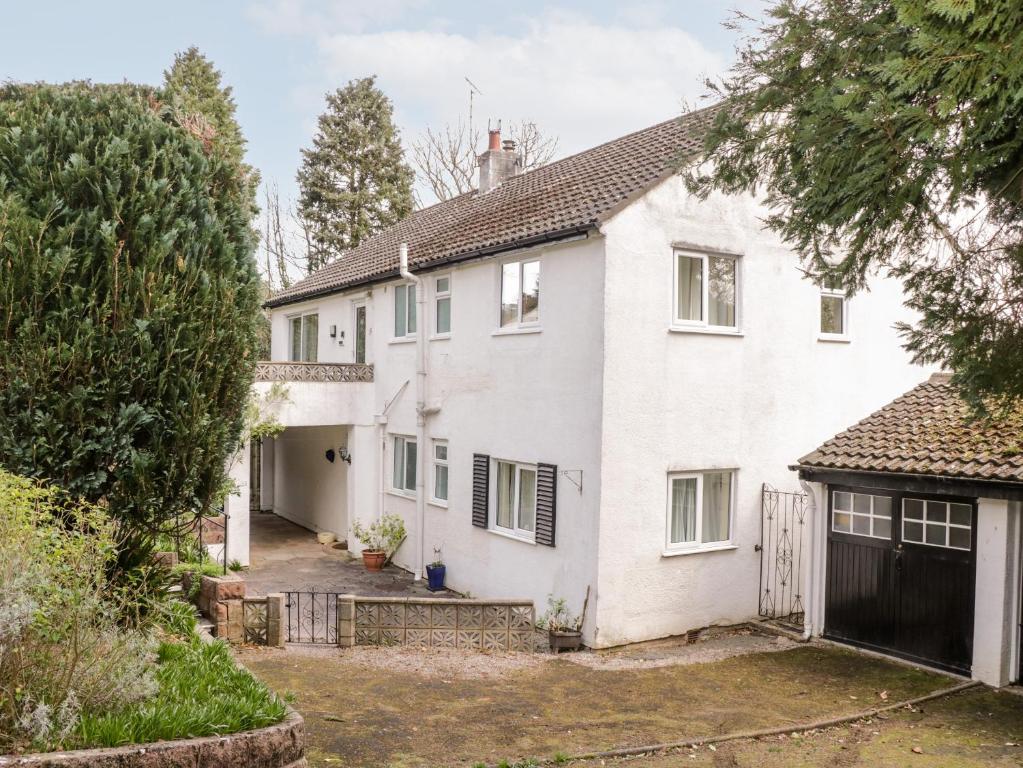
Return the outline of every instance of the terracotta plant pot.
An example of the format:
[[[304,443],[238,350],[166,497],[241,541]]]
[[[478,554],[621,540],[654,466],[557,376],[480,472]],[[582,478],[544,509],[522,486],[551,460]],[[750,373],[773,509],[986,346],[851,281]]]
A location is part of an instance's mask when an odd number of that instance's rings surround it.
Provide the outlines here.
[[[550,649],[555,653],[559,653],[563,650],[576,651],[581,647],[581,632],[577,630],[558,630],[550,629],[548,632]]]
[[[362,556],[366,570],[374,572],[381,571],[386,561],[386,552],[378,550],[363,550]]]

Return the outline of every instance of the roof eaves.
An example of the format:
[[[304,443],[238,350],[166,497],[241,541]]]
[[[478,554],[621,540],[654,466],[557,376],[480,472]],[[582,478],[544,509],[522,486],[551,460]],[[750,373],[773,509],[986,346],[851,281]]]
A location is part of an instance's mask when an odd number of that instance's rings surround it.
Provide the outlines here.
[[[596,222],[587,224],[578,225],[490,246],[430,260],[412,267],[413,272],[430,272],[441,266],[484,258],[520,249],[548,243],[564,241],[583,235],[596,228]],[[396,268],[358,280],[325,287],[307,292],[289,295],[278,299],[271,299],[263,304],[263,308],[270,309],[302,302],[325,296],[344,292],[355,288],[387,281],[398,277],[400,273]]]

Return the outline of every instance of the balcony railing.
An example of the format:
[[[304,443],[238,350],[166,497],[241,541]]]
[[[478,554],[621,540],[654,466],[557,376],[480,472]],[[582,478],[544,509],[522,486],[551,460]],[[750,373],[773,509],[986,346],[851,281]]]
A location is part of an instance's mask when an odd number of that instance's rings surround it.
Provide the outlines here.
[[[259,382],[373,382],[373,366],[368,364],[280,362],[260,361],[256,364],[255,380]]]

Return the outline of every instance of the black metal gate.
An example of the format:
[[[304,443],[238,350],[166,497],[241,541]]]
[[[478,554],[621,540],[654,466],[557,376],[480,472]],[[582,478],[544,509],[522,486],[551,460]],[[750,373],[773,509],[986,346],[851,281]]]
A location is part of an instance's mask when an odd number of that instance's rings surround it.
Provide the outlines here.
[[[297,643],[337,644],[337,598],[340,593],[332,592],[292,591],[285,592],[286,642]]]
[[[799,492],[783,492],[765,483],[762,488],[761,542],[758,548],[761,554],[759,605],[759,616],[780,620],[799,626],[803,623],[804,607],[802,591],[803,585],[803,552],[806,524],[807,496]]]

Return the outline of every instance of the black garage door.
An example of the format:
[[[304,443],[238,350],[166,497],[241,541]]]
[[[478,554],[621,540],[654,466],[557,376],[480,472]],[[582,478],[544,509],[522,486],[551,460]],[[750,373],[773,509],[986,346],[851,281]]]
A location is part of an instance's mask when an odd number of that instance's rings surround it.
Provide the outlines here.
[[[830,486],[828,504],[828,546],[825,606],[825,636],[967,675],[971,669],[974,614],[976,500],[857,488]]]

